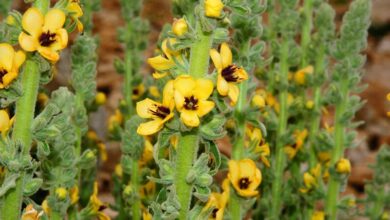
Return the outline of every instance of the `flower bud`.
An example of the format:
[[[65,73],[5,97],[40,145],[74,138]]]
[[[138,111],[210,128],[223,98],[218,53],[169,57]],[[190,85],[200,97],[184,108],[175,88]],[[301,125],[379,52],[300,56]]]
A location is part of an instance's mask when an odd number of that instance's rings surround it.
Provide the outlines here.
[[[266,107],[265,106],[265,99],[262,95],[256,94],[252,99],[252,104],[257,107],[260,108]]]
[[[105,93],[101,92],[99,92],[96,94],[95,101],[97,105],[103,105],[105,104],[107,99]]]
[[[56,196],[60,199],[62,200],[66,198],[67,194],[67,190],[63,187],[60,187],[56,189],[55,192]]]
[[[219,18],[221,15],[222,10],[224,6],[224,5],[221,0],[205,0],[205,15],[208,17]]]
[[[312,109],[314,106],[314,102],[310,100],[306,102],[306,108],[308,109]]]
[[[349,160],[344,158],[341,158],[336,164],[336,170],[338,173],[345,174],[349,174],[351,171],[351,165]]]
[[[174,21],[172,28],[173,33],[178,36],[181,36],[188,32],[188,27],[187,23],[184,18],[180,18],[180,19]]]
[[[13,26],[11,25],[15,25],[16,22],[14,17],[10,15],[8,17],[7,15],[6,22],[7,24]]]

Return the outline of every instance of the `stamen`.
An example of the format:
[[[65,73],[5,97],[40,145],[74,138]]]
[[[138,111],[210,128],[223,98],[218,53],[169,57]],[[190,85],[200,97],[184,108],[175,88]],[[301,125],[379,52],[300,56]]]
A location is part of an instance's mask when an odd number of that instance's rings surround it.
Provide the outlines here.
[[[54,43],[56,41],[55,38],[56,34],[54,33],[50,33],[48,30],[46,33],[42,33],[40,37],[39,38],[39,42],[41,46],[47,47]]]
[[[1,69],[0,72],[0,83],[3,84],[3,77],[9,72],[7,70],[3,69]]]
[[[236,71],[240,69],[240,68],[235,65],[229,65],[229,66],[223,69],[221,73],[222,77],[228,82],[236,82],[240,80],[240,79],[235,73]]]
[[[198,99],[197,99],[193,96],[189,97],[190,98],[186,97],[185,98],[184,108],[188,110],[197,110],[198,108]]]
[[[213,209],[212,213],[212,217],[215,218],[217,217],[217,213],[219,210],[220,209],[216,208],[214,209]]]
[[[249,186],[251,182],[250,183],[249,178],[245,177],[243,179],[242,177],[239,181],[239,185],[240,189],[247,189]]]
[[[154,115],[162,119],[164,119],[171,113],[169,108],[165,107],[166,106],[161,106],[155,105],[156,109],[156,110],[149,109],[150,112]]]

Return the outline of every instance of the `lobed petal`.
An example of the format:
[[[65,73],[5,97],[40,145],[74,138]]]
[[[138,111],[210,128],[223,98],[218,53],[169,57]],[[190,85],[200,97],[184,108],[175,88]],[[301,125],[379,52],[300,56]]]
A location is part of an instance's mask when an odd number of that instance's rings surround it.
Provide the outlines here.
[[[53,8],[55,9],[53,9],[49,10],[47,14],[45,16],[43,30],[45,31],[49,31],[53,33],[57,32],[57,30],[62,28],[64,24],[66,19],[66,15],[65,14],[62,10]]]
[[[238,86],[232,83],[230,83],[228,84],[229,88],[228,95],[231,100],[231,104],[234,106],[237,102],[239,95],[239,91],[240,93]]]
[[[0,45],[0,70],[3,69],[8,70],[6,71],[11,71],[13,65],[13,61],[15,52],[12,46],[8,44],[4,43],[3,43],[1,44]]]
[[[222,43],[221,46],[220,52],[222,64],[222,67],[225,68],[232,64],[232,53],[227,43]]]
[[[200,117],[202,117],[207,114],[215,107],[215,103],[212,101],[202,101],[202,100],[198,102],[198,106],[199,106],[197,111],[197,115]]]
[[[218,52],[217,50],[213,49],[211,49],[210,52],[210,56],[213,62],[215,67],[217,68],[218,72],[221,72],[223,68],[223,65],[221,56]]]
[[[201,78],[196,80],[196,86],[194,89],[194,95],[200,100],[207,100],[212,93],[214,88],[213,82],[211,80],[203,78]]]
[[[153,118],[154,116],[151,112],[150,110],[155,110],[157,106],[160,106],[161,104],[155,101],[148,98],[145,99],[141,101],[137,102],[136,106],[136,110],[138,115],[143,118]]]
[[[29,8],[24,14],[22,18],[22,25],[23,29],[33,36],[38,36],[41,34],[43,25],[44,23],[44,17],[40,11],[36,8],[32,7],[33,8]]]
[[[191,96],[196,91],[192,91],[197,87],[197,82],[189,75],[181,75],[175,79],[174,83],[174,87],[175,91],[178,91],[182,96],[187,97]]]
[[[23,63],[25,62],[26,58],[26,56],[24,52],[22,51],[17,51],[15,54],[13,61],[13,67],[15,71],[19,71],[18,70]]]
[[[171,69],[176,64],[171,60],[167,59],[164,57],[160,55],[152,58],[149,58],[147,61],[155,70],[160,71],[165,71]]]
[[[60,57],[58,53],[50,48],[46,47],[38,47],[38,52],[45,58],[50,61],[54,62],[54,63],[58,61]]]
[[[36,38],[27,34],[23,32],[22,32],[19,36],[18,40],[20,45],[22,49],[28,52],[31,52],[36,51],[39,44]]]
[[[217,89],[218,93],[222,96],[227,96],[229,91],[229,85],[227,81],[220,75],[222,74],[218,74],[217,81]]]
[[[183,110],[181,113],[181,119],[186,126],[193,127],[198,127],[200,123],[200,121],[198,116],[196,112],[197,111]]]
[[[156,133],[163,128],[164,124],[164,121],[158,118],[156,118],[152,120],[144,123],[141,123],[138,128],[137,131],[138,134],[143,135],[145,136],[154,134]]]

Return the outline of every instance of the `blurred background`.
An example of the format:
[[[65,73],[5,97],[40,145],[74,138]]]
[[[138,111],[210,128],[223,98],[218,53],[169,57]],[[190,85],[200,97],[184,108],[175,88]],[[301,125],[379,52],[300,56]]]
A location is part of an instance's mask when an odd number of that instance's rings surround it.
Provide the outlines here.
[[[390,108],[390,103],[385,97],[390,90],[390,0],[373,0],[372,23],[369,31],[368,46],[365,52],[367,56],[367,62],[365,66],[366,73],[363,79],[363,83],[367,84],[368,88],[361,94],[366,103],[356,116],[356,120],[364,120],[365,124],[358,128],[357,148],[349,149],[346,153],[352,164],[352,171],[345,194],[355,194],[358,198],[364,196],[364,182],[372,178],[372,172],[368,165],[375,162],[376,155],[382,144],[390,143],[390,118],[386,116]],[[119,0],[102,0],[102,8],[94,17],[95,28],[94,32],[99,38],[100,44],[97,82],[99,91],[106,93],[108,99],[106,105],[100,108],[97,113],[93,114],[90,119],[91,125],[97,132],[101,139],[105,139],[107,128],[107,119],[115,110],[122,95],[122,77],[116,73],[113,64],[115,58],[123,56],[123,46],[117,42],[117,28],[123,25],[120,8]],[[160,30],[164,24],[173,21],[171,10],[171,0],[144,0],[143,16],[150,21],[151,28],[149,49],[145,53],[145,58],[150,57],[153,53]],[[102,199],[108,202],[112,201],[110,194],[111,175],[120,158],[120,149],[118,144],[107,142],[108,160],[101,167],[99,174],[100,186],[103,198]],[[56,88],[60,85],[66,85],[69,80],[70,64],[69,51],[65,50],[63,58],[58,65],[59,73],[48,87]],[[331,2],[337,12],[337,21],[340,23],[343,13],[347,10],[350,0],[332,0]],[[13,7],[23,12],[26,6],[22,0],[15,0]],[[145,66],[145,72],[153,73],[149,66]]]

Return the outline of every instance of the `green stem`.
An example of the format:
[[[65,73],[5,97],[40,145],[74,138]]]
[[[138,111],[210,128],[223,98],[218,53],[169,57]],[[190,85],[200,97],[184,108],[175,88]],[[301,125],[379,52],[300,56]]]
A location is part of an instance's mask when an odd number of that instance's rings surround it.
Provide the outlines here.
[[[281,73],[282,89],[279,96],[280,102],[279,125],[278,123],[276,146],[276,155],[274,167],[275,167],[274,173],[275,177],[272,188],[272,197],[273,199],[271,211],[271,219],[274,220],[279,219],[280,208],[281,204],[281,194],[283,177],[283,173],[285,165],[285,156],[283,143],[282,138],[286,131],[288,115],[287,116],[288,104],[287,100],[288,94],[287,88],[288,84],[287,78],[288,80],[288,42],[285,38],[281,50]]]
[[[348,81],[342,81],[340,86],[341,92],[341,102],[336,105],[335,120],[335,129],[334,133],[335,139],[335,146],[332,153],[331,161],[330,166],[334,166],[338,160],[342,157],[344,150],[344,137],[345,129],[344,125],[342,121],[342,117],[345,111],[346,111],[346,107],[348,102]],[[329,220],[335,220],[337,217],[337,202],[340,189],[340,181],[332,177],[331,174],[329,183],[326,204],[326,213]]]
[[[38,64],[30,60],[27,60],[24,71],[21,75],[22,81],[23,94],[16,103],[15,125],[12,136],[13,140],[21,143],[23,147],[22,154],[23,158],[29,155],[31,146],[32,138],[31,125],[33,120],[37,95],[39,86],[40,76]],[[15,188],[8,191],[3,201],[3,206],[1,212],[1,219],[19,219],[23,193],[25,171],[19,171],[20,177],[17,179]]]
[[[198,138],[196,134],[190,133],[185,133],[179,138],[179,142],[177,152],[176,168],[175,183],[177,196],[181,206],[179,219],[184,220],[187,218],[191,200],[192,196],[192,192],[193,186],[187,183],[186,180],[187,175],[191,168],[197,153],[198,145]],[[189,73],[192,77],[197,78],[203,77],[207,74],[209,65],[209,52],[211,48],[212,44],[212,33],[207,33],[203,32],[199,24],[197,24],[197,41],[193,43],[191,48],[190,63]]]
[[[181,220],[187,219],[188,213],[190,206],[192,195],[193,186],[188,184],[186,180],[188,173],[192,167],[193,162],[196,156],[198,145],[198,136],[195,134],[184,134],[179,140],[177,151],[176,170],[175,182],[177,197],[178,195],[178,200],[181,206],[179,218]]]
[[[138,160],[133,160],[132,163],[132,169],[131,182],[133,189],[137,192],[139,192],[139,173]],[[137,198],[132,205],[132,219],[135,220],[140,220],[141,218],[141,203],[140,198]]]
[[[303,51],[302,62],[301,66],[304,67],[308,65],[308,61],[309,55],[308,56],[309,49],[309,45],[311,41],[312,20],[312,14],[313,0],[305,0],[304,3],[304,17],[305,17],[302,30],[302,37],[301,44]]]
[[[133,84],[132,86],[133,78],[133,71],[132,54],[133,52],[129,49],[127,49],[125,53],[125,65],[124,84],[124,97],[126,104],[127,109],[129,112],[125,116],[126,121],[131,118],[131,117],[134,113],[132,96],[133,94]]]

